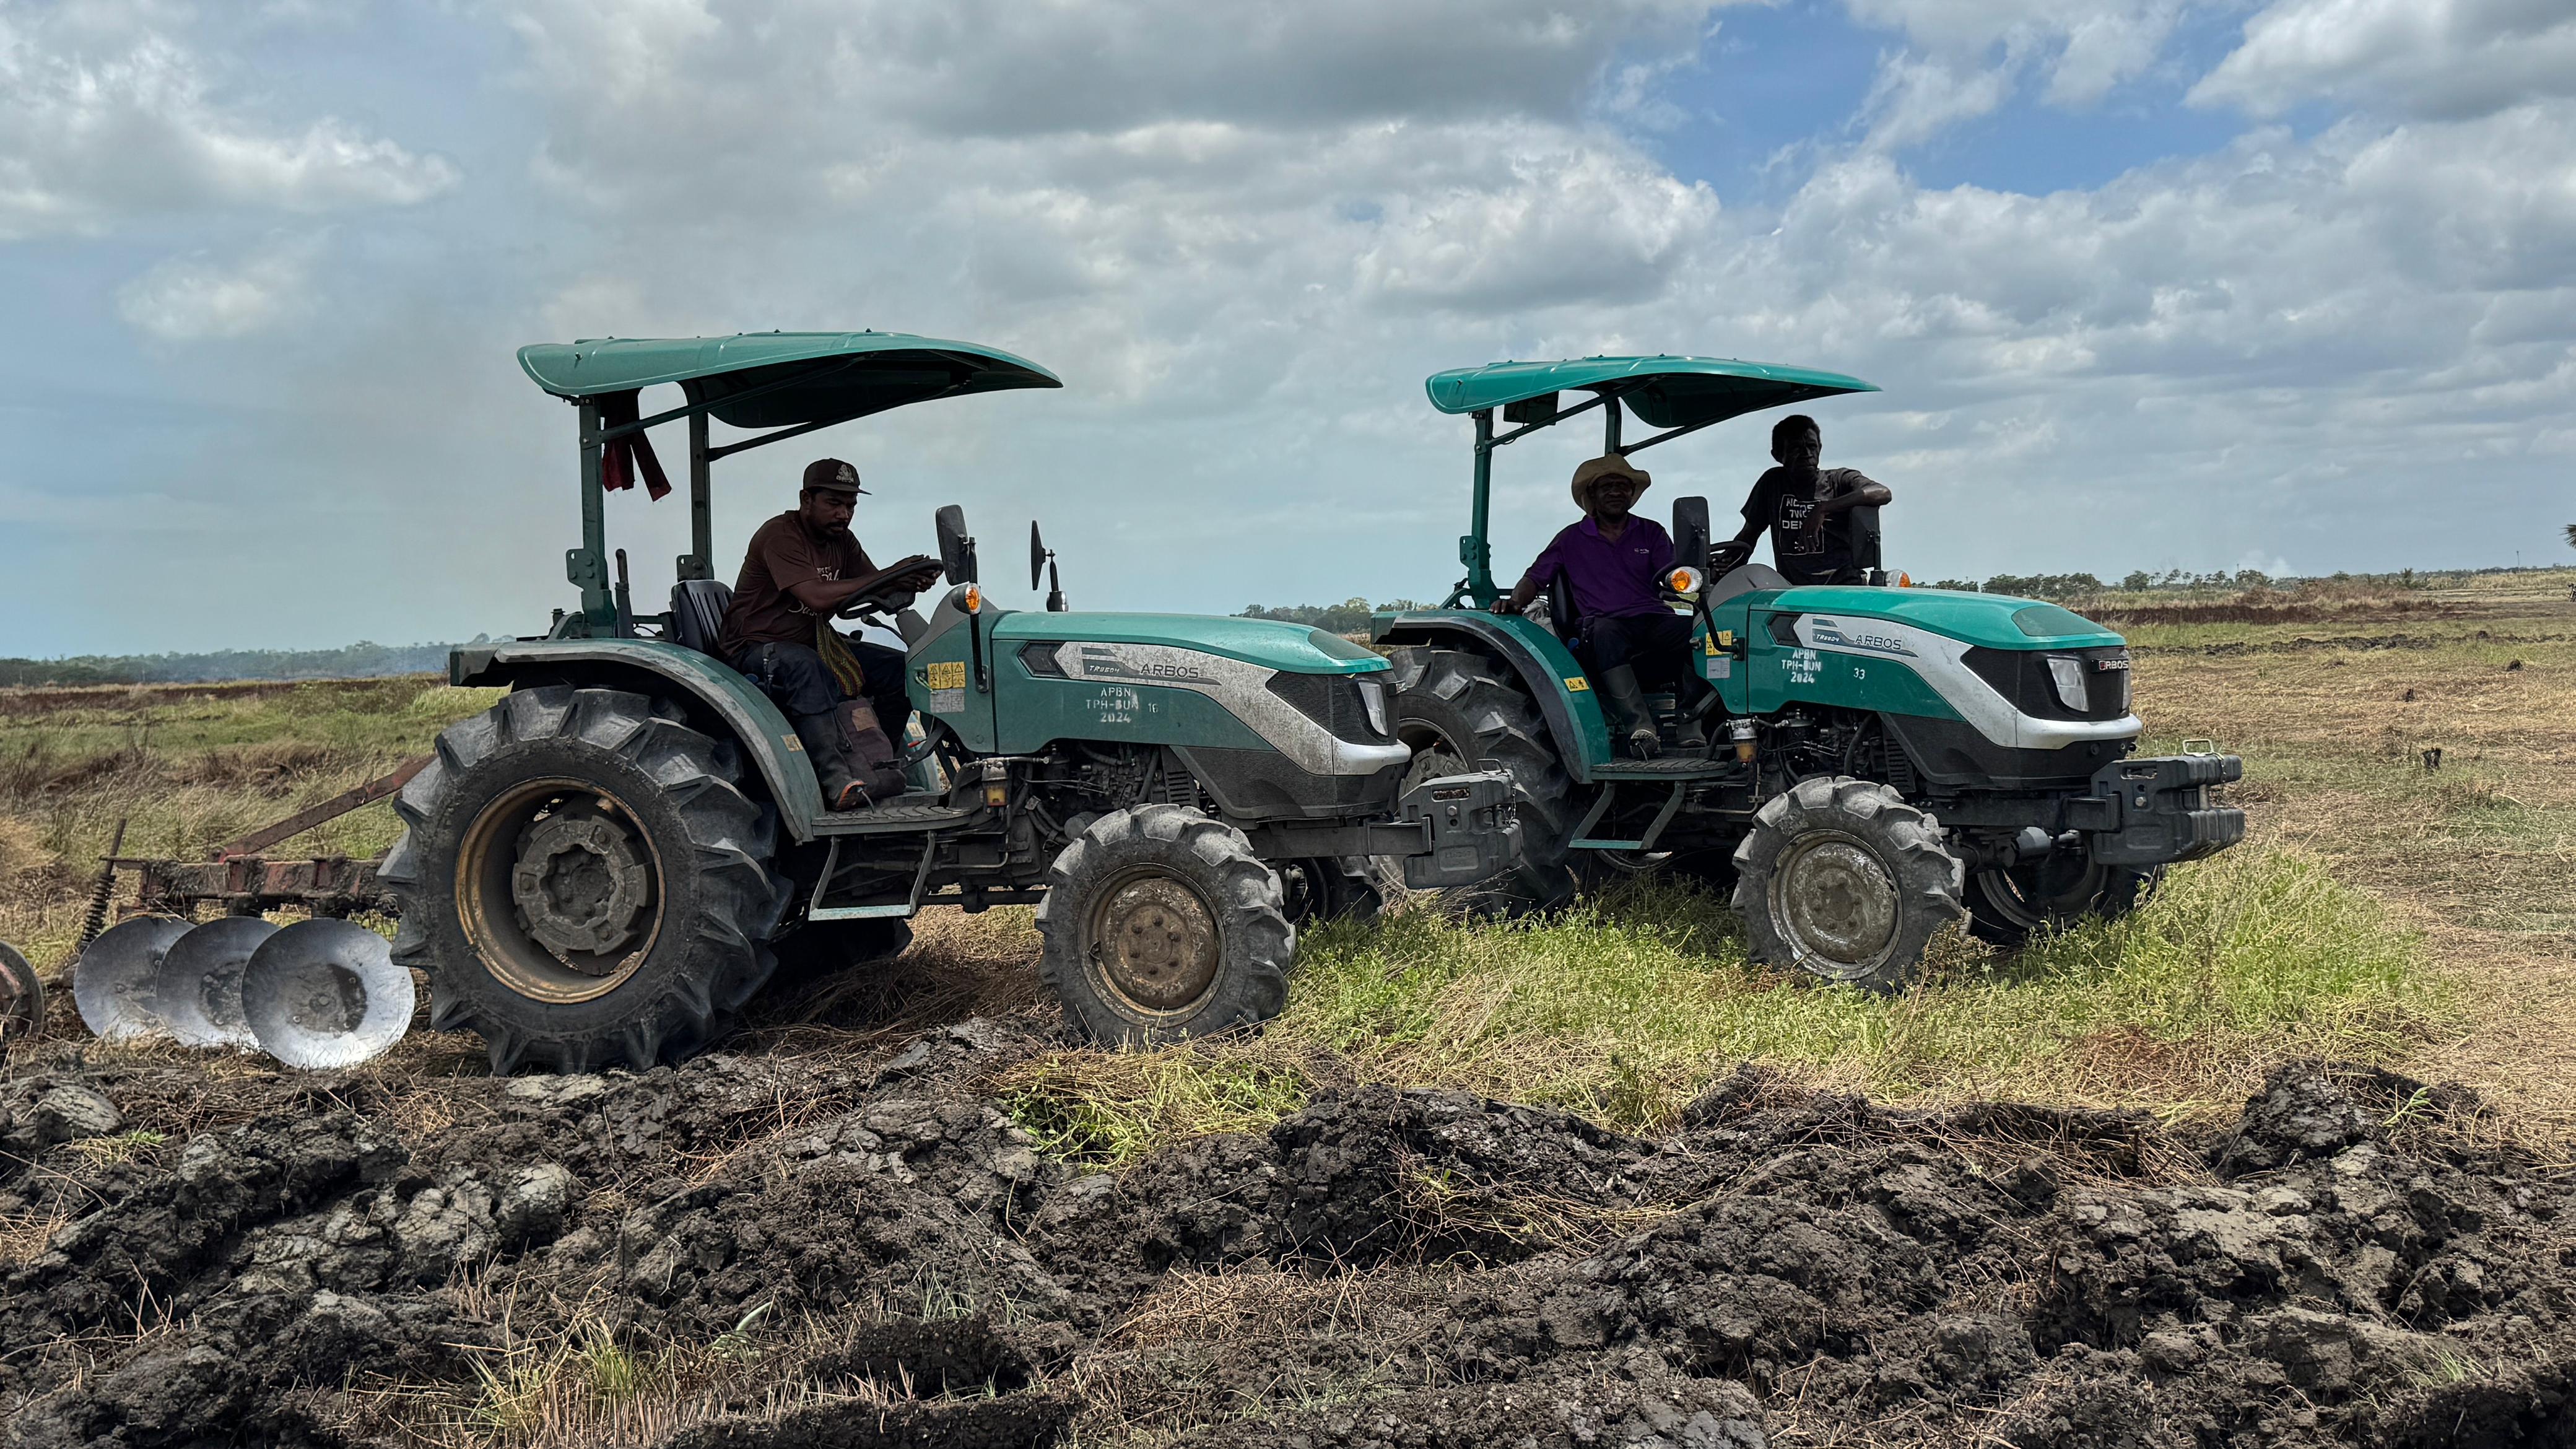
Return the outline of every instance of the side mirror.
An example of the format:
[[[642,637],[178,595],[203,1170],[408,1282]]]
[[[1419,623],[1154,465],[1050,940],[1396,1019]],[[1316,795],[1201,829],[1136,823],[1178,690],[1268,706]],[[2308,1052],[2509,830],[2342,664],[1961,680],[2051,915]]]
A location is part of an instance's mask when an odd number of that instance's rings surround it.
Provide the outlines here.
[[[948,504],[938,509],[934,516],[938,545],[946,578],[952,583],[977,582],[974,539],[967,534],[962,507]]]
[[[1697,569],[1705,573],[1709,570],[1712,538],[1709,501],[1701,495],[1676,498],[1673,506],[1671,535],[1674,543],[1676,565]]]
[[[1044,546],[1038,523],[1033,520],[1030,537],[1030,553],[1031,587],[1033,591],[1038,588],[1043,574],[1050,586],[1045,608],[1050,612],[1065,612],[1068,606],[1060,584],[1053,551]]]

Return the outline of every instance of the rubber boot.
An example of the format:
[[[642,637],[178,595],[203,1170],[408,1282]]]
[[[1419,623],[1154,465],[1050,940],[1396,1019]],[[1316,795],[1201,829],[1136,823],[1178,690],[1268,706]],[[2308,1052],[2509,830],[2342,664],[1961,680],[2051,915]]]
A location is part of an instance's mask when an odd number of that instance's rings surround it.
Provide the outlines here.
[[[842,811],[864,808],[869,802],[864,785],[851,772],[839,722],[833,713],[798,716],[793,721],[798,739],[813,763],[827,810]]]
[[[1622,665],[1596,673],[1593,677],[1597,688],[1611,708],[1613,738],[1624,736],[1629,752],[1641,759],[1652,759],[1660,750],[1660,741],[1652,713],[1632,666]]]
[[[1705,753],[1708,747],[1707,720],[1715,711],[1718,701],[1717,691],[1693,671],[1686,671],[1677,690],[1676,713],[1676,747],[1685,753]]]

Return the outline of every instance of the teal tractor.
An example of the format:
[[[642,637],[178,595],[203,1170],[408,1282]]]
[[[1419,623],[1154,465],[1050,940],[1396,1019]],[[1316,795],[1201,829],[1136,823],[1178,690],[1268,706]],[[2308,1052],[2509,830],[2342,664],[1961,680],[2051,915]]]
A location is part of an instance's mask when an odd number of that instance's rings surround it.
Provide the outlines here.
[[[1657,705],[1666,750],[1650,759],[1614,752],[1599,695],[1566,640],[1577,636],[1571,598],[1552,596],[1536,615],[1500,615],[1487,528],[1496,450],[1539,430],[1597,411],[1607,453],[1629,455],[1750,412],[1874,387],[1841,374],[1720,359],[1664,356],[1505,364],[1440,373],[1427,381],[1435,408],[1474,419],[1474,488],[1469,532],[1459,540],[1465,576],[1441,607],[1377,614],[1372,633],[1395,661],[1397,727],[1423,779],[1483,765],[1510,773],[1523,835],[1520,865],[1478,891],[1508,910],[1560,904],[1582,887],[1650,869],[1690,877],[1731,895],[1758,959],[1871,989],[1896,988],[1940,926],[1964,914],[1978,936],[2012,945],[2040,928],[2135,907],[2169,864],[2205,856],[2242,838],[2243,815],[2210,794],[2242,771],[2234,756],[2138,757],[2127,648],[2117,634],[2050,602],[1988,594],[1884,586],[1873,509],[1852,510],[1867,586],[1791,587],[1775,571],[1750,563],[1713,579],[1709,506],[1703,497],[1675,502],[1669,606],[1693,616],[1691,660],[1715,693],[1703,748],[1680,751],[1669,699]],[[1623,441],[1628,415],[1653,432]]]
[[[1044,943],[1040,972],[1084,1035],[1102,1042],[1156,1042],[1256,1023],[1280,1011],[1301,925],[1375,908],[1375,858],[1400,858],[1409,886],[1462,885],[1513,865],[1518,849],[1507,778],[1492,771],[1425,777],[1393,731],[1387,660],[1332,633],[1250,619],[1108,613],[1001,609],[984,592],[960,507],[934,517],[946,582],[928,615],[863,595],[844,612],[899,635],[922,732],[902,763],[914,789],[861,810],[828,811],[799,736],[777,706],[713,652],[730,591],[714,575],[710,474],[717,459],[900,406],[979,393],[1060,386],[1042,367],[986,347],[871,331],[585,342],[522,349],[525,373],[578,410],[581,537],[566,563],[580,600],[540,636],[455,650],[452,681],[508,690],[488,711],[450,727],[396,804],[406,832],[379,870],[401,904],[395,959],[427,974],[434,1026],[479,1031],[496,1071],[648,1066],[699,1050],[721,1036],[786,953],[829,969],[899,952],[919,911],[1034,903]],[[664,610],[637,612],[624,552],[605,543],[605,493],[637,473],[661,483],[645,430],[685,424],[690,539]],[[642,390],[668,386],[679,405],[646,414]],[[1032,590],[1046,551],[1031,525]],[[720,442],[711,421],[745,434]]]

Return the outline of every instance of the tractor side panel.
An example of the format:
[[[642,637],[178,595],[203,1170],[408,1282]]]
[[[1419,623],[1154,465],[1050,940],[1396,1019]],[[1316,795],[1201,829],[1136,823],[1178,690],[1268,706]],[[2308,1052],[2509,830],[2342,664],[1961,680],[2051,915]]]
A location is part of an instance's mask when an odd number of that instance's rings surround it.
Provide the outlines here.
[[[1022,658],[1007,656],[997,670],[998,716],[1003,721],[997,751],[1010,754],[1031,753],[1056,740],[1076,740],[1236,749],[1267,750],[1270,745],[1218,700],[1188,689],[1136,682],[1045,678],[1033,675]]]
[[[1559,640],[1528,618],[1453,608],[1373,615],[1372,636],[1383,646],[1414,645],[1459,648],[1496,656],[1505,662],[1532,693],[1554,739],[1561,763],[1578,782],[1590,780],[1594,768],[1612,759],[1607,725],[1596,693],[1581,666]]]
[[[1749,607],[1741,599],[1719,602],[1694,628],[1695,665],[1703,679],[1716,691],[1727,713],[1736,715],[1750,713],[1747,702],[1750,674],[1749,661],[1738,657],[1749,653],[1746,637]]]
[[[535,640],[458,649],[451,653],[450,677],[457,685],[492,686],[562,682],[578,686],[625,689],[648,696],[680,693],[733,737],[763,781],[788,833],[799,842],[813,837],[813,822],[824,813],[815,773],[794,730],[773,702],[746,678],[721,661],[675,643],[652,640],[604,639],[596,640]]]
[[[1957,720],[1960,712],[1917,668],[1908,655],[1812,647],[1798,639],[1794,624],[1799,612],[1755,609],[1751,618],[1748,698],[1752,712],[1767,714],[1797,703],[1838,706],[1887,714]]]
[[[913,706],[925,716],[940,719],[966,748],[983,754],[996,749],[995,708],[990,632],[995,614],[968,615],[956,606],[957,589],[935,608],[924,632],[907,650],[907,692]],[[985,675],[978,678],[976,659],[979,630],[983,636]]]

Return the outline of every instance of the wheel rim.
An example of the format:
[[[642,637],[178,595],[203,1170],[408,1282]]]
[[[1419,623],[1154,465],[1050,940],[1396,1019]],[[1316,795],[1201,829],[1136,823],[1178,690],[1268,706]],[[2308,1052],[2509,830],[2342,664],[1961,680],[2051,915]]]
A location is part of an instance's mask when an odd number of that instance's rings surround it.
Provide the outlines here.
[[[1772,873],[1769,893],[1772,918],[1804,967],[1837,980],[1866,976],[1883,962],[1896,941],[1900,898],[1894,875],[1867,842],[1838,831],[1819,831],[1802,835],[1790,845]]]
[[[2069,872],[2053,857],[2031,865],[1981,871],[1977,876],[1982,894],[1994,913],[2013,926],[2026,931],[2067,924],[2091,909],[2101,894],[2108,872],[2106,868],[2089,861]]]
[[[1136,1018],[1154,1020],[1186,1015],[1211,993],[1219,973],[1222,945],[1215,912],[1193,884],[1165,870],[1148,866],[1112,879],[1086,912],[1086,968],[1105,997]]]
[[[1473,771],[1473,750],[1464,748],[1437,729],[1426,725],[1400,731],[1399,739],[1413,751],[1400,788],[1406,792],[1427,780]]]
[[[664,871],[653,845],[622,798],[585,781],[551,778],[521,783],[485,806],[466,833],[456,869],[459,915],[471,944],[502,984],[528,998],[561,1004],[594,1000],[630,979],[650,953],[662,926]]]
[[[1283,862],[1278,866],[1283,898],[1283,915],[1294,925],[1303,925],[1328,913],[1333,905],[1333,889],[1324,872],[1335,868],[1335,863],[1325,858],[1301,858]]]

